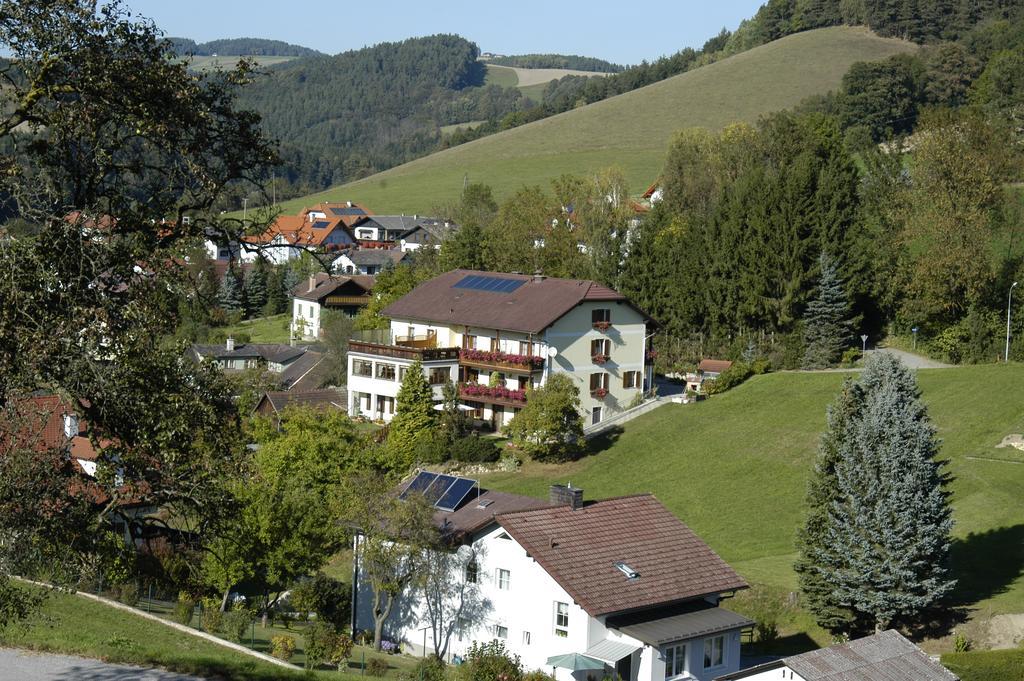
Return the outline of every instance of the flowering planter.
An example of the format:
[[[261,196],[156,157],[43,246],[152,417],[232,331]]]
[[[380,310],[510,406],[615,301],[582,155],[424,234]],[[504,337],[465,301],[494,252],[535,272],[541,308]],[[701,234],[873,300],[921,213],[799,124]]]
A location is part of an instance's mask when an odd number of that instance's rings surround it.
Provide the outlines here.
[[[593,328],[600,331],[607,331],[611,326],[611,322],[607,321],[603,321],[599,322],[593,322]]]
[[[591,391],[591,396],[597,398],[602,399],[608,395],[608,390],[603,388],[599,388],[599,389]]]
[[[526,390],[512,389],[499,386],[492,387],[473,383],[464,383],[459,385],[459,396],[471,399],[497,400],[511,402],[526,403]]]
[[[606,363],[610,358],[606,355],[600,354],[592,356],[592,362],[595,364],[602,365]]]

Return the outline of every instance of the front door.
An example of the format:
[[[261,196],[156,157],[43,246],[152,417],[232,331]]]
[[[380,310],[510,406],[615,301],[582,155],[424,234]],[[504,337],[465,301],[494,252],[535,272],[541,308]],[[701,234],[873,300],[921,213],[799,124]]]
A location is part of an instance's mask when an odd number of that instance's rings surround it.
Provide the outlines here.
[[[616,665],[615,669],[617,678],[622,681],[632,681],[631,670],[632,654],[619,660]]]

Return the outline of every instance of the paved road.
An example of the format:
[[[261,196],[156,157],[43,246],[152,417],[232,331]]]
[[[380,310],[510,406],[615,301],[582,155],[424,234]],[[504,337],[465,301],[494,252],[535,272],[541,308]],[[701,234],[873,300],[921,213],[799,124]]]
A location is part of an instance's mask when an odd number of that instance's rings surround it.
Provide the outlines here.
[[[878,352],[882,352],[896,356],[909,368],[913,369],[928,368],[950,368],[952,365],[945,364],[910,352],[892,348],[881,348],[866,351],[868,355]]]
[[[45,653],[37,653],[16,649],[0,648],[0,681],[202,681],[197,677],[178,674],[161,670],[143,668],[132,666],[111,664],[85,658]]]

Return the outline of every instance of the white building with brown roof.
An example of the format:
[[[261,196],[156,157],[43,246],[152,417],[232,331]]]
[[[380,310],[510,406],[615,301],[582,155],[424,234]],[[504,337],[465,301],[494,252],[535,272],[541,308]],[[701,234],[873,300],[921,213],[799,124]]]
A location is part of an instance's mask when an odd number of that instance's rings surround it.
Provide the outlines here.
[[[349,317],[353,317],[370,302],[374,283],[374,276],[355,275],[337,276],[320,272],[310,277],[291,291],[293,308],[293,314],[290,329],[290,337],[299,340],[315,340],[320,338],[324,310],[335,310]]]
[[[474,419],[497,430],[504,427],[526,402],[528,388],[543,385],[552,373],[568,374],[579,388],[582,414],[587,425],[593,425],[640,402],[654,381],[647,344],[657,324],[619,292],[592,281],[464,270],[454,270],[429,280],[382,310],[391,321],[389,329],[352,339],[348,348],[349,413],[388,421],[394,416],[396,396],[406,370],[418,358],[439,402],[445,381],[458,382],[462,403],[471,409]]]
[[[559,681],[618,676],[625,681],[706,680],[740,669],[740,634],[755,623],[720,606],[721,601],[748,585],[709,547],[652,495],[646,494],[585,503],[580,489],[555,485],[548,501],[472,488],[460,502],[445,501],[444,492],[433,487],[449,484],[441,475],[426,487],[419,475],[405,489],[421,490],[438,509],[434,521],[452,540],[452,550],[463,559],[455,565],[452,581],[471,584],[477,597],[455,614],[456,624],[446,657],[463,656],[473,643],[498,639],[530,669],[554,670]],[[434,650],[432,622],[420,589],[405,593],[385,626],[385,637],[402,642],[416,654]],[[371,593],[357,571],[356,628],[372,628]],[[557,658],[574,654],[590,671],[575,674],[558,666]]]

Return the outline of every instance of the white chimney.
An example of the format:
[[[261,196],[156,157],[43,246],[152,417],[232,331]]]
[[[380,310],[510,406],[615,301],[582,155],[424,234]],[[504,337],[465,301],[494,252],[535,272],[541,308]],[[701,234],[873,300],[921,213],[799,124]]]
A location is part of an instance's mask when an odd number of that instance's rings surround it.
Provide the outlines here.
[[[316,286],[315,275],[310,275],[308,282],[308,292],[311,292],[315,287]]]
[[[65,413],[64,416],[64,429],[65,437],[70,438],[77,436],[79,432],[79,425],[78,418],[75,414]]]
[[[233,352],[235,349],[235,339],[229,336],[226,340],[226,352]]]
[[[353,205],[351,201],[347,201],[346,203],[349,208],[353,207]]]

